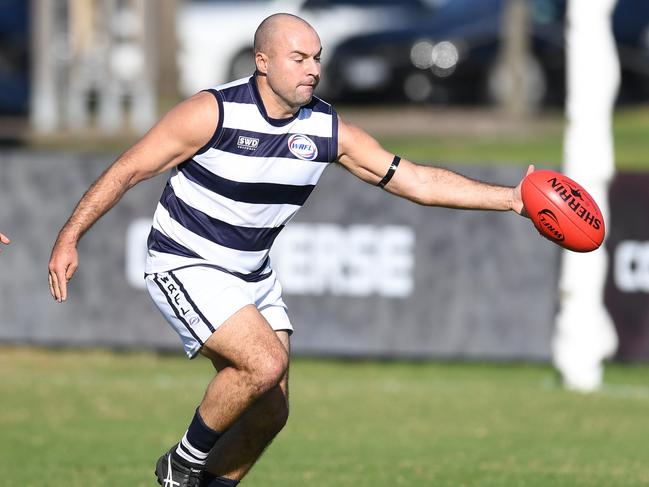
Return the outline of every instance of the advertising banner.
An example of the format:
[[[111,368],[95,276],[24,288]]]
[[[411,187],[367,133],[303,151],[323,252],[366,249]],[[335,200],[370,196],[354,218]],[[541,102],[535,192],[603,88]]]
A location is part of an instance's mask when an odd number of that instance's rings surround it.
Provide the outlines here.
[[[619,337],[619,344],[617,358],[623,361],[649,361],[649,175],[645,173],[634,173],[626,172],[617,174],[610,188],[611,221],[609,225],[609,236],[606,243],[609,254],[609,270],[607,277],[605,296],[605,303],[614,321]]]
[[[363,183],[338,166],[329,168],[304,208],[277,238],[271,257],[278,274],[295,331],[291,341],[296,354],[390,357],[548,360],[557,299],[556,288],[559,248],[539,237],[530,222],[512,213],[464,211],[418,206]],[[13,241],[0,258],[0,341],[6,343],[181,350],[179,341],[153,305],[143,285],[143,264],[150,221],[167,176],[162,176],[136,186],[84,236],[79,246],[80,267],[69,286],[69,299],[63,304],[55,303],[48,293],[47,274],[49,253],[58,231],[83,193],[112,160],[113,156],[15,151],[0,155],[0,223]],[[523,174],[522,168],[505,166],[485,168],[468,166],[451,168],[480,180],[515,185]]]

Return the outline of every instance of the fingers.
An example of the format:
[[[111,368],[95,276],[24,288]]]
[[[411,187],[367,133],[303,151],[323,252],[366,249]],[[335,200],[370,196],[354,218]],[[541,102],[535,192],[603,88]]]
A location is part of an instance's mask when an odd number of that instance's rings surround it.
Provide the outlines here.
[[[48,283],[52,297],[58,302],[64,302],[67,298],[67,284],[73,276],[77,268],[78,263],[76,249],[63,247],[55,247],[52,254],[48,268]]]
[[[53,274],[51,270],[48,274],[48,280],[50,292],[54,299],[58,301],[58,294],[59,296],[58,289],[58,282],[56,285],[56,290],[55,287],[56,278],[52,276],[54,275]]]
[[[522,196],[520,193],[520,188],[522,184],[523,180],[519,184],[518,188],[519,194],[521,197],[521,205],[519,213],[521,216],[529,218],[529,215],[522,201]],[[523,179],[531,174],[535,171],[535,166],[532,162],[531,164],[529,164],[524,178]]]
[[[7,237],[4,234],[0,233],[0,243],[7,245],[12,241]],[[2,251],[2,249],[0,249],[0,254]]]
[[[512,197],[512,201],[511,208],[517,213],[525,217],[529,217],[522,200],[522,192],[521,188],[523,184],[524,179],[528,176],[535,171],[535,164],[529,164],[525,175],[520,181],[517,186],[513,188]]]
[[[60,273],[52,270],[50,270],[48,277],[50,291],[53,297],[57,302],[61,302],[67,300],[67,278],[65,278],[65,271]]]
[[[521,180],[519,184],[516,189],[518,193],[518,197],[520,198],[520,209],[518,212],[521,216],[529,218],[529,215],[522,201],[521,186],[523,181]],[[529,164],[524,178],[523,179],[528,176],[535,171],[535,166],[532,162],[532,164]]]
[[[74,264],[69,265],[65,273],[65,279],[66,283],[72,279],[72,277],[76,271],[77,267],[77,265],[73,263]]]

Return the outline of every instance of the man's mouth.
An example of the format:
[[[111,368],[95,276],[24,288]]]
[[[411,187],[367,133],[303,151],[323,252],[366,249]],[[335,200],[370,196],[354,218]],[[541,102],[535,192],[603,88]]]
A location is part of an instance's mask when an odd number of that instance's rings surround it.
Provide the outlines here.
[[[319,80],[314,80],[314,81],[303,83],[302,86],[311,87],[309,88],[315,89],[315,88],[318,84]]]

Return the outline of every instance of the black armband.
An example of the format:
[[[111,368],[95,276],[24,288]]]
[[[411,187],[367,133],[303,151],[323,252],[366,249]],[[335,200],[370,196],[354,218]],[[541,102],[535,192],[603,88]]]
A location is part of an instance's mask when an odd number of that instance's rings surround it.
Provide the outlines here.
[[[386,184],[390,181],[394,174],[400,162],[401,158],[395,155],[393,160],[387,172],[381,181],[376,185],[381,188],[384,188]]]

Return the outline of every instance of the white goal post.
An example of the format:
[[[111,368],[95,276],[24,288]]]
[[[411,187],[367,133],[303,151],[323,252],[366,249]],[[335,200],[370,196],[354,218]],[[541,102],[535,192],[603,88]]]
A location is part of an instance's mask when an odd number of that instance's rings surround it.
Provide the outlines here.
[[[620,81],[620,67],[611,25],[612,13],[617,0],[568,0],[566,24],[567,79],[566,122],[564,141],[564,172],[584,186],[597,201],[608,224],[608,187],[615,170],[612,117]],[[586,392],[597,390],[601,385],[603,376],[603,362],[616,351],[618,342],[614,325],[604,305],[604,286],[608,258],[604,245],[598,250],[585,255],[562,251],[559,287],[560,304],[552,346],[553,362],[561,374],[565,387]]]

